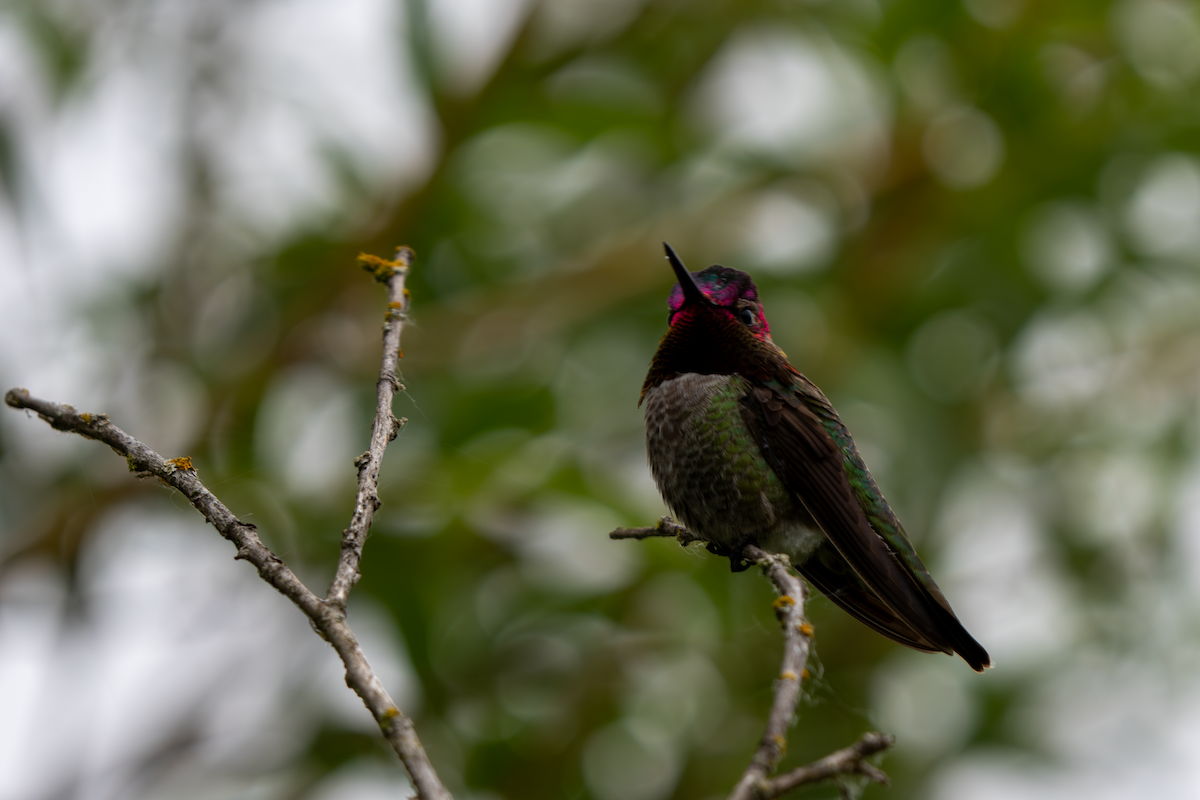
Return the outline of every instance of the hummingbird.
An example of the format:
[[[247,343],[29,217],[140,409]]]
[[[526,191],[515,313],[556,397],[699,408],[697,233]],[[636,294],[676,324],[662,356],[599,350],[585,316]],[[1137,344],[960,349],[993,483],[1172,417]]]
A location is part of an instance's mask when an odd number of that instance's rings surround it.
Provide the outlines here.
[[[976,672],[992,666],[987,652],[964,628],[928,571],[864,463],[846,426],[822,391],[794,367],[773,340],[755,283],[746,273],[716,264],[696,273],[689,272],[672,248],[664,242],[665,254],[678,280],[668,299],[668,328],[650,364],[638,405],[644,405],[647,450],[653,477],[670,511],[715,553],[729,557],[734,572],[748,568],[741,550],[750,543],[770,552],[787,554],[798,572],[834,603],[877,632],[905,646],[924,652],[958,653]]]

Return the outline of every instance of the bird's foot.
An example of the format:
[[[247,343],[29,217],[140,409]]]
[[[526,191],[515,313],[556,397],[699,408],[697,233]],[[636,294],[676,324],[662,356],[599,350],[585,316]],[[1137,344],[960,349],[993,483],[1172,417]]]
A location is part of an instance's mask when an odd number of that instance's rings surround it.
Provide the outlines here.
[[[712,542],[706,542],[705,547],[712,554],[730,559],[731,571],[736,573],[747,570],[753,563],[745,559],[742,554],[744,547],[755,542],[752,536],[744,536],[731,548]]]
[[[754,563],[754,562],[745,558],[743,552],[746,546],[754,543],[754,537],[747,535],[739,539],[729,554],[731,568],[731,572],[737,573],[748,570]]]

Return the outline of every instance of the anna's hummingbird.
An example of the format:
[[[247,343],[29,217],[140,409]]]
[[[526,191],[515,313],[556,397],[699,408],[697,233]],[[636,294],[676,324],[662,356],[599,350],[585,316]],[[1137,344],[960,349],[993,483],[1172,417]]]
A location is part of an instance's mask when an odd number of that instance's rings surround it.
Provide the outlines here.
[[[848,430],[824,394],[788,362],[784,353],[773,343],[754,281],[741,271],[717,265],[690,274],[669,245],[663,247],[679,281],[669,296],[669,329],[659,345],[642,388],[649,459],[654,478],[670,510],[715,553],[728,555],[735,570],[744,569],[741,551],[748,544],[789,556],[801,575],[844,610],[888,638],[919,651],[957,653],[977,672],[991,666],[988,654],[961,625],[862,461]]]

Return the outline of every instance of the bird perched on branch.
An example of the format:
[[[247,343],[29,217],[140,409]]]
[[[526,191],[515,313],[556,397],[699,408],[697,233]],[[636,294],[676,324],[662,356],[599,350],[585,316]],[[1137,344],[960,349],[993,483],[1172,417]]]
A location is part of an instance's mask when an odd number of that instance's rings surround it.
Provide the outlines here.
[[[728,556],[735,571],[746,568],[741,553],[746,544],[788,555],[802,576],[843,609],[884,636],[919,651],[957,653],[977,672],[991,666],[987,652],[965,630],[922,562],[859,455],[851,435],[824,394],[790,363],[774,342],[753,280],[741,271],[717,265],[690,274],[670,246],[663,244],[678,281],[669,297],[669,327],[651,363],[641,393],[650,466],[659,490],[673,513],[715,553]]]

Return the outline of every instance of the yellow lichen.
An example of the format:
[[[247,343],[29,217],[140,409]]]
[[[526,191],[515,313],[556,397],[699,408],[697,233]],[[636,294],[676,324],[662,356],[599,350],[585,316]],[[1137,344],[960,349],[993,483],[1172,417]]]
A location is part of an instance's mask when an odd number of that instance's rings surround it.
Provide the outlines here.
[[[782,680],[796,680],[797,677],[795,672],[789,670],[781,673],[780,678]]]
[[[171,472],[178,471],[195,471],[190,457],[186,456],[167,460],[168,465],[172,468]]]
[[[385,282],[399,271],[405,271],[408,267],[403,261],[386,259],[367,253],[361,253],[357,258],[358,263],[367,271],[371,273],[378,282]]]
[[[774,601],[773,606],[777,611],[782,611],[795,605],[795,601],[791,596],[783,595],[778,598]]]
[[[395,719],[401,715],[400,711],[396,706],[391,706],[383,712],[383,718],[380,722],[380,728],[386,731],[392,724]]]
[[[403,320],[405,317],[405,305],[396,301],[388,303],[385,319],[389,323],[394,321]]]
[[[814,633],[814,629],[812,625],[807,622],[802,622],[798,627],[801,634],[807,637],[811,637]]]
[[[806,667],[802,672],[802,678],[806,680],[811,676],[809,671]]]

